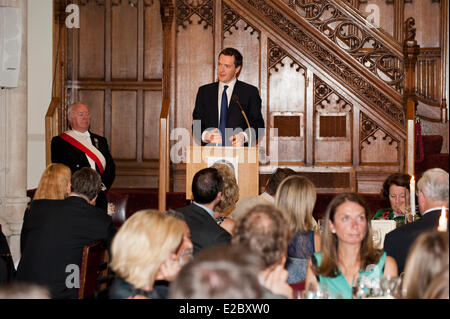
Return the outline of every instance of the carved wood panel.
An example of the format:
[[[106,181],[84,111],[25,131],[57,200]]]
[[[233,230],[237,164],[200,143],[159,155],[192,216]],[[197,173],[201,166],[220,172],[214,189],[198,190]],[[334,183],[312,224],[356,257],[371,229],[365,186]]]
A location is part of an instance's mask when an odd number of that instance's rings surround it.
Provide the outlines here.
[[[269,38],[267,51],[268,63],[268,83],[269,99],[268,104],[269,122],[267,126],[276,130],[270,132],[269,146],[270,154],[278,154],[278,161],[285,163],[293,162],[297,164],[304,165],[306,157],[305,144],[306,78],[307,69],[291,55],[279,45]],[[278,120],[281,124],[290,118],[294,118],[298,124],[294,127],[290,129],[288,136],[283,136],[285,128],[278,127],[276,118],[287,118],[284,120]],[[298,134],[293,133],[298,130]]]
[[[353,123],[352,119],[353,105],[317,76],[314,76],[314,123],[315,127],[314,132],[314,162],[317,164],[327,164],[334,163],[335,165],[352,163],[352,141]],[[327,133],[321,136],[321,132]],[[345,126],[341,125],[345,122]]]
[[[360,129],[360,142],[361,164],[395,165],[399,164],[400,153],[399,140],[384,129],[379,126],[375,121],[371,120],[368,116],[361,112]]]
[[[111,76],[112,80],[124,79],[129,80],[137,80],[137,70],[138,34],[138,9],[135,2],[129,1],[113,0],[111,10],[111,55],[112,59],[111,68]]]
[[[105,45],[106,11],[105,2],[98,2],[90,1],[85,4],[80,4],[80,18],[79,41],[79,60],[78,64],[79,68],[77,77],[81,80],[96,79],[105,79]],[[70,73],[72,68],[68,67]]]

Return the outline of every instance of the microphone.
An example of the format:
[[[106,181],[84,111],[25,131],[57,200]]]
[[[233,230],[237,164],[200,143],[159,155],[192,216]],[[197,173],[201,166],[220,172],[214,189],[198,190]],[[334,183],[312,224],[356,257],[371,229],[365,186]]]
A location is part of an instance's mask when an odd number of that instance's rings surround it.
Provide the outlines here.
[[[238,97],[236,95],[232,95],[232,100],[238,105],[245,120],[249,130],[249,146],[253,145],[252,144],[252,131],[247,117],[245,112],[242,106],[239,101]]]

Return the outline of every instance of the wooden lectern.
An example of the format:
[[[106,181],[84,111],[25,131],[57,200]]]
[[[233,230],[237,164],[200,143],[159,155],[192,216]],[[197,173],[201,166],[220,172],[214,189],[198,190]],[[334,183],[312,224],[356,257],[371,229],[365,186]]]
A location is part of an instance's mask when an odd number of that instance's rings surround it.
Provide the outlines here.
[[[216,163],[224,163],[230,165],[235,172],[237,181],[239,188],[239,198],[259,195],[259,166],[258,147],[246,147],[200,146],[188,146],[186,151],[186,199],[192,200],[192,181],[195,174],[200,170],[211,166]]]

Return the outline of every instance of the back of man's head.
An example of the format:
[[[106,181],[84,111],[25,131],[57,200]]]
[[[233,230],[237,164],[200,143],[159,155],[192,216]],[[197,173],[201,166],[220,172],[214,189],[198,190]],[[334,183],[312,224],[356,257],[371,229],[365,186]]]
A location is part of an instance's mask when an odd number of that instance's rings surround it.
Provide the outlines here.
[[[449,203],[449,174],[442,169],[438,168],[433,168],[424,172],[422,176],[419,180],[417,184],[417,189],[421,191],[427,198],[431,202],[440,203],[444,202],[445,203]]]
[[[241,218],[237,220],[231,244],[244,246],[261,257],[264,264],[264,270],[280,262],[287,252],[288,244],[291,238],[291,234],[289,229],[288,224],[281,211],[272,205],[257,205],[252,208]]]
[[[269,178],[269,179],[265,188],[265,192],[272,196],[275,196],[278,187],[284,179],[292,175],[294,175],[297,173],[293,170],[288,168],[278,168]]]
[[[217,196],[217,194],[223,190],[223,180],[217,169],[213,168],[206,168],[197,172],[194,176],[192,183],[192,190],[194,201],[200,204],[208,204],[214,201]]]
[[[100,190],[102,181],[99,173],[92,169],[88,167],[84,167],[74,173],[71,178],[71,192],[74,193],[86,196],[90,201],[94,199],[98,194]]]
[[[258,270],[262,270],[261,259],[243,247],[239,246],[222,245],[200,251],[191,262],[182,268],[175,281],[171,283],[169,297],[172,299],[257,299],[262,298],[262,288],[257,278]]]

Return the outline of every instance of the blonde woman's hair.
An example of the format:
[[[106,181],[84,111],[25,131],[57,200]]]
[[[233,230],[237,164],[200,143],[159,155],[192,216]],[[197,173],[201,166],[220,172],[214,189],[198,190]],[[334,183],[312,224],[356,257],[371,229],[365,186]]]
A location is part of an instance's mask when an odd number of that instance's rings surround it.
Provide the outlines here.
[[[33,198],[33,200],[42,199],[65,199],[68,195],[67,189],[69,183],[71,179],[71,172],[70,168],[63,164],[57,163],[52,163],[47,166],[42,175],[38,186]]]
[[[111,247],[111,251],[112,259],[110,265],[112,270],[120,277],[132,285],[136,288],[141,289],[148,285],[153,285],[158,271],[165,260],[175,253],[182,241],[184,232],[184,226],[180,220],[172,216],[161,213],[155,210],[142,210],[133,214],[121,227],[114,238]]]
[[[431,282],[426,290],[424,294],[424,299],[449,299],[449,265],[447,265]]]
[[[223,180],[224,184],[222,192],[221,201],[216,205],[215,210],[220,213],[226,213],[230,212],[234,209],[239,196],[239,187],[238,187],[234,172],[232,168],[226,164],[222,164],[216,163],[210,167],[217,169]]]
[[[320,266],[313,266],[313,270],[316,275],[320,275],[324,277],[337,277],[340,272],[338,266],[338,238],[336,234],[331,232],[329,225],[331,220],[334,224],[335,220],[335,215],[338,208],[340,206],[346,202],[352,202],[360,205],[364,209],[366,222],[366,233],[361,243],[359,255],[360,261],[360,269],[365,270],[368,265],[377,264],[382,254],[382,250],[376,249],[373,243],[371,226],[368,207],[361,197],[354,193],[341,193],[334,197],[327,207],[325,218],[325,223],[323,233],[321,237],[321,247],[322,261]]]
[[[277,190],[275,197],[276,206],[282,211],[288,221],[291,232],[294,234],[298,231],[304,233],[311,230],[315,230],[316,224],[312,214],[315,204],[317,195],[315,185],[307,178],[303,176],[295,175],[289,177],[282,181]]]
[[[449,233],[447,232],[429,231],[422,234],[415,240],[408,254],[404,272],[403,289],[406,290],[405,298],[412,299],[420,299],[424,298],[424,294],[434,278],[449,264]]]

